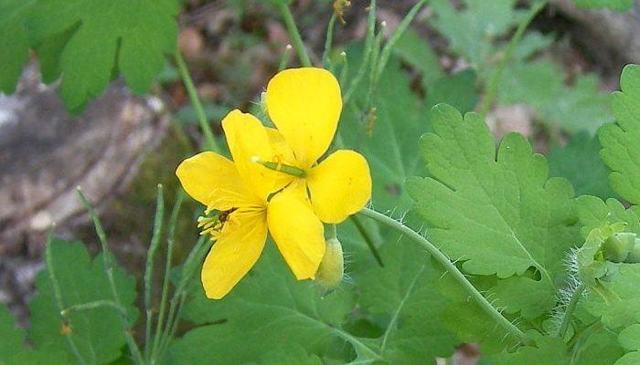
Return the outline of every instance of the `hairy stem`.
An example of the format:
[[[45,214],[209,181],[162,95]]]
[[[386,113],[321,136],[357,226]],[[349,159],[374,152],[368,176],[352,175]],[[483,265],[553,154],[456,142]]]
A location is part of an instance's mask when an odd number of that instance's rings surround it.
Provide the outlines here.
[[[298,29],[296,25],[288,5],[283,2],[278,3],[278,7],[282,16],[290,36],[299,58],[302,65],[306,67],[311,67],[312,65],[306,50]]]
[[[483,118],[484,118],[492,106],[496,97],[498,86],[501,80],[503,71],[511,59],[516,46],[520,43],[526,29],[535,17],[544,7],[547,4],[548,0],[542,0],[534,4],[525,18],[519,25],[509,43],[505,53],[499,63],[495,72],[489,82],[481,105],[479,111]]]
[[[206,115],[193,82],[191,75],[184,59],[179,51],[176,51],[175,57],[177,66],[192,105],[197,115],[198,121],[204,135],[207,149],[218,153],[220,150],[210,125],[207,120]]]
[[[430,254],[467,292],[480,308],[510,334],[516,337],[522,342],[526,344],[531,342],[527,335],[514,325],[497,310],[473,285],[457,267],[453,264],[449,258],[428,240],[410,228],[399,222],[379,212],[365,208],[358,213],[363,215],[389,227],[401,233],[427,250]]]
[[[571,322],[572,316],[583,293],[587,286],[583,283],[578,286],[575,290],[569,302],[563,315],[562,321],[557,333],[557,337],[564,338]]]

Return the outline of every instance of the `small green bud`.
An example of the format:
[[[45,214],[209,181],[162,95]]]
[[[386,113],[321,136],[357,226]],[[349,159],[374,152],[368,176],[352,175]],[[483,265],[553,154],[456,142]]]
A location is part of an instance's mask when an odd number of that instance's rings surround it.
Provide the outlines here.
[[[315,280],[321,287],[327,291],[335,290],[343,280],[344,274],[344,262],[342,246],[339,240],[335,238],[326,239],[326,250],[317,272]]]
[[[624,262],[627,258],[627,257],[634,247],[636,239],[636,234],[629,232],[620,232],[614,234],[605,241],[603,245],[603,248],[606,260],[617,263]]]
[[[636,238],[635,241],[634,245],[629,254],[627,257],[626,262],[629,263],[640,263],[640,239]]]

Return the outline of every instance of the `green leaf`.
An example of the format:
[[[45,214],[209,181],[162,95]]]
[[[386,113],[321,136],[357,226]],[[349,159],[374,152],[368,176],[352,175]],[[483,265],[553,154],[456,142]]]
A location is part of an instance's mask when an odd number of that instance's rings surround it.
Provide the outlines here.
[[[318,356],[308,354],[302,347],[293,345],[295,346],[287,346],[286,350],[279,348],[265,354],[259,364],[264,365],[321,365],[323,364],[321,360]]]
[[[565,75],[559,67],[547,61],[540,61],[529,63],[518,63],[505,69],[500,84],[498,96],[500,103],[507,105],[522,103],[527,104],[534,108],[539,118],[547,125],[562,128],[572,133],[586,131],[593,134],[599,126],[613,121],[609,105],[609,96],[599,91],[599,85],[598,78],[594,75],[579,75],[573,86],[565,85]]]
[[[434,81],[441,78],[444,74],[441,68],[439,59],[436,53],[431,47],[428,41],[411,29],[407,29],[402,36],[396,43],[393,49],[394,54],[405,61],[421,73],[423,86],[428,87]]]
[[[506,352],[496,356],[491,365],[510,365],[514,364],[523,365],[536,365],[540,364],[551,365],[564,365],[572,363],[565,344],[560,338],[554,337],[539,337],[536,341],[536,346],[525,346],[518,348],[515,352],[511,353]]]
[[[591,334],[584,342],[577,353],[574,364],[577,365],[607,365],[612,364],[624,354],[624,350],[619,346],[616,334],[606,330],[601,330],[601,331]]]
[[[506,304],[508,311],[521,310],[532,315],[544,313],[552,307],[556,281],[565,277],[563,259],[571,246],[579,239],[572,189],[569,183],[561,178],[548,178],[548,168],[543,156],[532,153],[531,147],[524,137],[513,133],[505,137],[496,152],[495,142],[487,127],[477,114],[469,113],[463,118],[452,106],[438,105],[432,111],[433,133],[428,133],[422,137],[421,143],[426,165],[431,177],[411,180],[408,185],[409,192],[416,201],[416,209],[427,225],[427,236],[453,260],[462,262],[462,267],[467,273],[479,275],[496,275],[501,279],[517,276],[535,279],[527,284],[538,293],[535,303],[527,303],[526,308],[514,302]]]
[[[621,331],[618,338],[621,345],[625,348],[629,350],[640,350],[640,324],[634,324]]]
[[[548,156],[550,175],[553,176],[564,177],[572,183],[577,195],[594,195],[604,199],[616,196],[608,185],[608,175],[610,171],[600,157],[599,153],[601,148],[598,140],[584,132],[574,135],[570,141],[566,146],[559,148],[554,148]]]
[[[462,112],[468,112],[473,110],[477,103],[479,98],[476,89],[477,74],[471,68],[457,73],[443,77],[435,81],[427,87],[427,98],[426,100],[427,108],[430,109],[437,104],[444,103],[451,105]]]
[[[386,244],[379,249],[385,264],[384,269],[372,262],[362,274],[354,273],[361,294],[360,305],[371,314],[378,317],[386,330],[381,338],[381,356],[390,364],[424,364],[436,357],[449,357],[458,343],[456,336],[450,333],[443,322],[440,314],[446,309],[449,301],[442,297],[433,283],[442,276],[442,272],[433,267],[427,254],[410,241],[389,237]]]
[[[37,294],[30,304],[32,327],[30,331],[30,339],[37,348],[50,348],[63,349],[69,353],[70,357],[75,359],[61,330],[63,324],[48,273],[53,270],[61,289],[62,300],[65,307],[93,302],[100,300],[113,300],[109,283],[105,273],[102,256],[98,255],[92,261],[83,243],[60,240],[53,240],[50,245],[53,266],[38,274],[36,281]],[[68,315],[66,325],[72,331],[68,335],[75,342],[82,357],[89,363],[104,364],[114,361],[121,356],[125,340],[120,314],[112,307],[98,307],[98,308],[73,312]],[[117,268],[114,272],[115,281],[122,303],[126,308],[130,318],[135,318],[137,311],[134,303],[136,295],[134,278],[125,274],[123,270]]]
[[[353,306],[351,294],[338,290],[323,298],[320,294],[320,289],[309,282],[297,282],[272,245],[268,245],[258,263],[249,276],[244,278],[227,297],[218,301],[209,300],[204,296],[200,283],[196,284],[194,296],[184,309],[186,318],[201,326],[189,332],[172,346],[170,353],[171,364],[237,364],[260,361],[263,354],[283,345],[300,347],[310,353],[322,354],[332,346],[344,347],[346,337],[359,350],[366,350],[367,346],[349,335],[341,329],[341,324]]]
[[[11,314],[6,306],[0,304],[0,337],[3,341],[0,341],[0,364],[7,363],[10,358],[15,354],[17,350],[23,347],[23,343],[25,339],[25,332],[22,328],[18,327],[12,314]]]
[[[420,173],[423,169],[420,163],[416,138],[427,130],[428,126],[424,113],[424,103],[411,91],[409,78],[402,70],[397,59],[392,58],[381,77],[376,97],[373,103],[376,108],[375,118],[368,118],[368,110],[362,110],[369,89],[364,86],[359,88],[353,99],[345,108],[340,124],[340,133],[347,147],[358,150],[367,157],[374,182],[372,202],[376,208],[382,211],[396,209],[402,212],[407,211],[411,205],[411,201],[404,190],[404,183],[407,178]],[[349,52],[350,57],[357,56],[357,51]],[[350,65],[356,64],[356,59],[350,61]]]
[[[618,273],[600,281],[601,286],[591,290],[584,304],[588,312],[597,317],[600,317],[602,322],[610,329],[616,329],[630,324],[630,323],[640,323],[640,293],[636,284],[640,281],[640,264],[617,264],[618,269]]]
[[[450,41],[450,48],[457,54],[462,56],[474,66],[480,69],[485,69],[491,61],[490,59],[495,52],[493,42],[498,37],[518,24],[523,14],[522,10],[517,12],[514,8],[516,0],[496,0],[492,1],[478,0],[464,0],[465,9],[457,12],[450,0],[435,0],[431,2],[431,6],[436,16],[432,21],[432,25]]]
[[[28,21],[29,32],[41,58],[46,59],[49,65],[54,64],[58,65],[56,72],[49,70],[49,79],[55,74],[62,74],[61,93],[67,107],[74,111],[82,109],[89,99],[100,95],[115,75],[122,74],[130,87],[137,93],[142,93],[147,91],[156,75],[162,70],[165,61],[164,56],[175,52],[177,36],[177,23],[175,18],[179,9],[176,0],[40,0],[36,4]],[[54,38],[60,40],[61,35],[65,35],[65,42],[60,44],[61,48],[51,48],[41,47]]]
[[[635,351],[637,352],[633,352],[625,354],[624,356],[614,363],[614,365],[637,365],[640,361],[640,351]]]
[[[0,3],[0,66],[0,91],[9,94],[14,92],[22,71],[24,64],[28,61],[29,55],[29,41],[26,29],[24,25],[25,20],[31,10],[35,0],[5,0]]]
[[[585,239],[593,229],[600,228],[604,226],[619,223],[623,223],[626,227],[625,231],[634,232],[640,235],[640,219],[634,210],[625,208],[617,199],[607,199],[606,203],[597,197],[589,196],[582,196],[577,199],[577,210],[580,221],[582,227],[581,232]]]
[[[638,142],[640,138],[640,65],[628,65],[623,70],[620,83],[622,92],[614,93],[612,107],[617,123],[603,126],[598,133],[602,147],[601,155],[603,160],[612,171],[608,178],[614,191],[622,197],[633,204],[640,204],[640,162],[640,146]]]
[[[626,11],[631,9],[633,5],[633,0],[575,0],[576,4],[580,7],[587,8],[601,8],[605,7],[613,10],[622,11]]]

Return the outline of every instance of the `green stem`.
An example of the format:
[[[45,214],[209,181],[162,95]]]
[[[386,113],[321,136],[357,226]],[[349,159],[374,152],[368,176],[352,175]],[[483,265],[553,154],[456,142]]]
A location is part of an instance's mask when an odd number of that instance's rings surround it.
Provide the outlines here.
[[[343,97],[343,105],[347,106],[353,96],[366,72],[367,67],[369,63],[373,49],[375,40],[376,3],[377,1],[372,0],[369,7],[368,24],[367,35],[365,40],[364,53],[362,58],[362,62],[355,76],[352,80]]]
[[[210,125],[207,120],[206,115],[193,82],[191,75],[184,59],[179,51],[176,51],[175,57],[179,72],[184,84],[193,107],[197,116],[199,124],[205,137],[207,150],[208,149],[215,152],[219,152],[220,150]]]
[[[167,302],[168,296],[174,245],[175,241],[175,233],[179,212],[185,197],[185,192],[181,189],[179,189],[177,194],[176,201],[170,214],[167,238],[167,248],[165,264],[165,269],[163,281],[160,305],[158,315],[151,353],[153,362],[154,364],[158,359],[159,346],[161,342],[161,333],[163,333]]]
[[[284,70],[288,65],[290,57],[290,55],[292,47],[290,44],[287,44],[281,58],[278,69],[280,71]]]
[[[60,285],[57,279],[54,268],[53,259],[53,255],[51,251],[52,236],[52,232],[49,232],[47,239],[45,251],[45,259],[50,283],[53,290],[54,298],[62,319],[64,319],[62,314],[65,306]],[[67,343],[73,354],[81,365],[86,365],[87,363],[80,352],[71,334],[69,334],[64,336]]]
[[[286,25],[287,29],[302,65],[306,67],[311,67],[312,65],[308,55],[307,54],[305,47],[288,5],[283,1],[278,3],[278,7]]]
[[[322,57],[323,66],[328,69],[332,70],[332,65],[330,57],[332,49],[333,39],[333,34],[335,26],[336,16],[335,11],[331,17],[328,24],[323,54]]]
[[[583,293],[586,288],[586,284],[582,284],[577,287],[572,296],[570,300],[564,313],[562,321],[557,333],[557,337],[563,339],[565,336],[571,322],[572,316]]]
[[[483,118],[484,118],[492,106],[496,97],[498,86],[501,80],[503,71],[511,59],[517,45],[518,45],[522,38],[526,29],[535,17],[544,7],[547,4],[548,0],[542,0],[535,4],[534,4],[525,18],[519,25],[508,45],[504,56],[500,61],[495,72],[489,81],[486,92],[479,110]]]
[[[527,344],[531,342],[527,335],[514,325],[497,310],[473,285],[459,269],[453,264],[449,258],[428,240],[410,228],[395,220],[383,214],[367,208],[365,208],[359,213],[393,229],[403,234],[416,243],[420,245],[427,250],[432,257],[462,286],[481,309],[509,333],[516,337],[523,343]]]
[[[73,305],[61,311],[61,315],[65,317],[74,312],[89,310],[105,307],[114,309],[121,315],[127,315],[126,310],[113,301],[107,300],[99,300],[95,301],[81,304]]]
[[[78,187],[77,192],[82,202],[89,213],[92,220],[101,245],[103,262],[105,271],[109,284],[112,296],[114,301],[118,306],[123,307],[115,282],[113,262],[113,256],[109,248],[105,232],[95,210],[80,188]],[[135,363],[138,364],[145,364],[139,348],[130,332],[130,326],[127,313],[126,312],[120,316],[124,334],[127,344]]]
[[[146,314],[145,333],[145,346],[144,351],[146,360],[149,361],[150,351],[152,322],[152,307],[153,269],[154,261],[159,245],[160,240],[162,233],[162,229],[164,218],[164,210],[163,187],[159,183],[157,189],[156,208],[153,232],[149,248],[147,252],[146,268],[144,275],[145,299],[145,310]]]
[[[380,255],[374,243],[372,238],[362,223],[357,216],[350,216],[350,219],[354,224],[359,233],[363,238],[369,249],[373,255],[377,262],[380,267],[384,267],[384,264]]]

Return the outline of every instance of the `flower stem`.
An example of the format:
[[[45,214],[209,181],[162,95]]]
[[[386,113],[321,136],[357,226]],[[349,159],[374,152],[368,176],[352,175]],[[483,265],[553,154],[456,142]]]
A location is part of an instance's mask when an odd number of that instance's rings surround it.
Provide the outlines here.
[[[384,264],[380,255],[373,241],[373,239],[357,216],[353,215],[355,216],[350,216],[351,221],[352,221],[359,233],[363,238],[369,249],[380,267],[384,267]]]
[[[479,111],[483,118],[484,118],[492,106],[496,97],[498,86],[501,80],[503,71],[508,63],[511,59],[516,47],[520,42],[526,29],[536,16],[544,7],[547,4],[548,0],[542,0],[534,4],[525,18],[519,25],[509,43],[503,58],[500,61],[495,72],[489,81],[486,90],[486,92],[481,105]]]
[[[531,342],[527,335],[514,325],[497,310],[473,285],[457,267],[451,262],[449,258],[428,240],[410,228],[399,222],[379,212],[364,207],[360,214],[387,226],[405,235],[411,240],[425,248],[429,253],[469,294],[472,299],[497,323],[505,329],[509,333],[515,336],[522,342],[526,344]]]
[[[113,262],[113,255],[110,250],[105,232],[94,208],[78,186],[77,192],[83,204],[87,210],[93,222],[97,236],[101,245],[103,262],[104,268],[112,294],[113,300],[117,306],[122,307],[122,302],[115,282]],[[144,364],[140,349],[136,343],[130,331],[130,325],[128,315],[125,310],[125,313],[121,313],[121,322],[125,338],[133,359],[136,364]]]
[[[286,25],[287,29],[302,65],[306,67],[311,67],[312,65],[308,55],[307,54],[305,47],[288,5],[283,1],[278,3],[278,7]]]
[[[152,325],[152,313],[153,315],[152,305],[153,271],[154,260],[159,246],[160,238],[162,234],[162,230],[164,218],[164,208],[163,187],[159,183],[157,189],[156,208],[153,232],[149,248],[147,252],[146,266],[144,275],[145,301],[146,322],[145,325],[145,349],[144,347],[145,358],[148,362],[150,354],[150,345],[152,341],[151,333]]]
[[[571,322],[572,316],[583,293],[587,286],[583,283],[578,286],[575,290],[570,300],[564,313],[562,321],[557,333],[557,336],[563,339],[566,333]]]
[[[176,51],[175,57],[179,72],[190,99],[190,101],[197,115],[198,121],[204,135],[206,143],[206,148],[215,152],[219,152],[220,150],[210,125],[207,120],[207,118],[192,79],[191,75],[184,59],[179,51]]]

